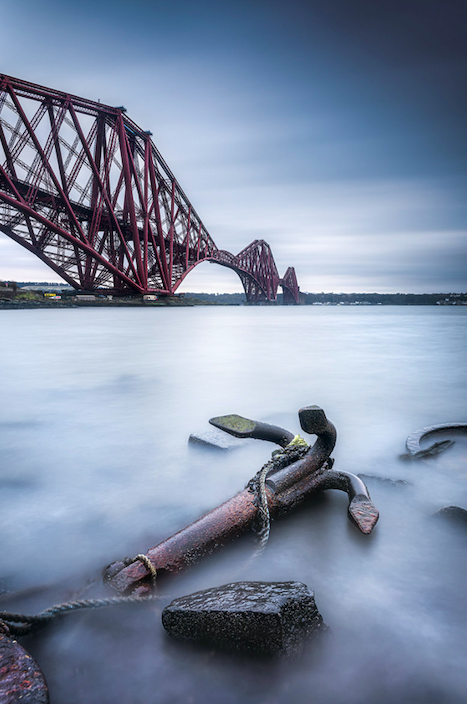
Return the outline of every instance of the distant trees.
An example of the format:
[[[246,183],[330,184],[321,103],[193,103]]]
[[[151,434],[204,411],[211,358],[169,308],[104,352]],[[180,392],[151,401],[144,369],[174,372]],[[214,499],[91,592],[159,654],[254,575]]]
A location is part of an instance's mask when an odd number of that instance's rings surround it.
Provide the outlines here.
[[[301,293],[301,299],[306,305],[320,304],[325,305],[444,305],[463,304],[467,302],[467,293],[454,294],[438,293],[415,294],[397,293],[392,294],[378,293],[326,293]],[[225,294],[203,293],[185,293],[185,297],[213,303],[228,305],[242,304],[246,301],[244,293]],[[278,293],[277,303],[282,304],[282,294]]]
[[[0,287],[5,289],[9,289],[14,292],[16,292],[18,287],[16,282],[12,281],[0,281]]]

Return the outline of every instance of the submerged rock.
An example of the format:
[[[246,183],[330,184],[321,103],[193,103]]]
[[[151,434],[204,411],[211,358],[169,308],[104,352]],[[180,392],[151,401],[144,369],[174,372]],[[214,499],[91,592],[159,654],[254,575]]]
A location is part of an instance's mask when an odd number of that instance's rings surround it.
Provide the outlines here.
[[[231,450],[243,445],[244,441],[227,435],[221,431],[215,430],[209,430],[196,433],[194,433],[189,436],[189,443],[192,444],[224,450]]]
[[[448,506],[438,510],[435,514],[435,516],[443,517],[458,525],[462,525],[467,527],[467,510],[457,506]]]
[[[316,606],[313,594],[304,583],[296,582],[238,582],[201,591],[176,599],[162,611],[162,624],[169,634],[178,638],[202,642],[223,649],[273,654],[278,653],[291,654],[302,650],[306,638],[324,628],[323,619]]]
[[[376,475],[372,475],[363,473],[359,473],[357,476],[365,482],[370,481],[376,481],[376,482],[396,487],[409,486],[413,486],[412,483],[405,480],[399,479],[394,479],[387,477]]]

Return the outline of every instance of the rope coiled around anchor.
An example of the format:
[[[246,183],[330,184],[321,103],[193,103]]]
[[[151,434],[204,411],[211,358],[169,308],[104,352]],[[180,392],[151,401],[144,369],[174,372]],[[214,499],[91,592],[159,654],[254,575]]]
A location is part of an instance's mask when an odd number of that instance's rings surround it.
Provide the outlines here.
[[[275,472],[286,467],[300,459],[308,452],[310,446],[306,442],[300,435],[296,435],[290,443],[283,449],[274,451],[270,460],[266,462],[253,478],[248,482],[247,487],[251,492],[255,494],[255,498],[258,508],[258,524],[257,532],[259,536],[259,541],[258,546],[252,557],[253,560],[262,553],[269,539],[270,533],[271,521],[267,499],[266,486],[267,477],[271,472]]]

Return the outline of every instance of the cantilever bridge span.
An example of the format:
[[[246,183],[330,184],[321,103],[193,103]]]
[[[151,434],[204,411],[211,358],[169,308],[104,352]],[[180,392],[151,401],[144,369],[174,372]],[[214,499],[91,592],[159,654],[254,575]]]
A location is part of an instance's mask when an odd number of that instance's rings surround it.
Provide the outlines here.
[[[88,291],[104,290],[115,293],[143,293],[174,294],[186,275],[200,262],[211,261],[233,269],[242,280],[248,302],[275,301],[279,284],[283,287],[285,303],[298,303],[299,293],[295,271],[290,266],[283,278],[279,276],[269,244],[257,239],[236,255],[218,248],[151,139],[151,133],[141,130],[126,114],[125,108],[108,106],[0,74],[0,231],[33,253],[76,289]]]

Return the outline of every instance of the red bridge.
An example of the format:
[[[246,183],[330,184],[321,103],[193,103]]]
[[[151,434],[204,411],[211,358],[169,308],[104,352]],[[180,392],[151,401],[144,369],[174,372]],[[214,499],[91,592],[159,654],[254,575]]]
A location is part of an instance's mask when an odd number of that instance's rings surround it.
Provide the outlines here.
[[[0,230],[39,258],[76,289],[121,294],[174,294],[186,275],[199,263],[209,261],[231,268],[240,276],[248,302],[276,301],[278,285],[282,285],[285,303],[299,303],[299,291],[294,268],[289,268],[283,278],[279,276],[270,247],[264,240],[255,240],[236,256],[217,247],[151,139],[151,133],[143,131],[127,117],[125,108],[107,106],[0,74]]]

